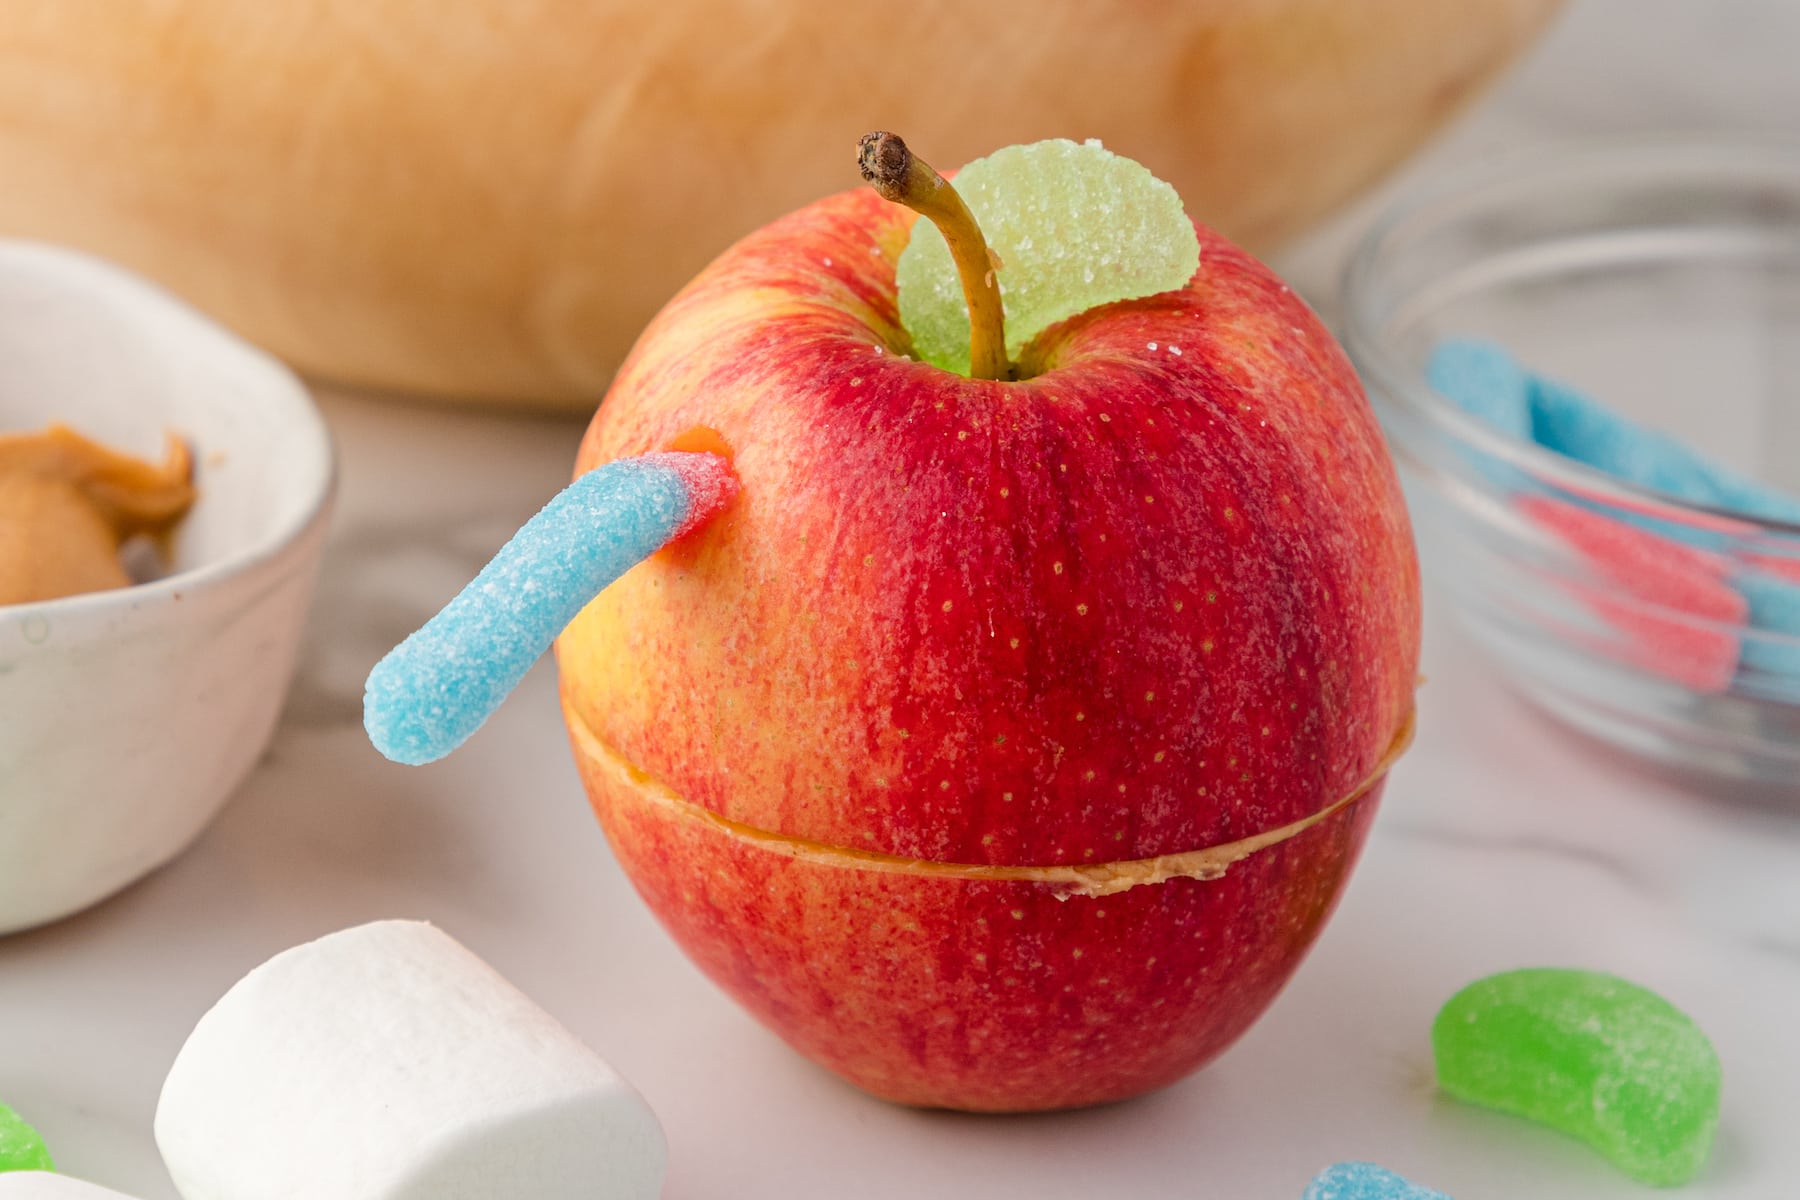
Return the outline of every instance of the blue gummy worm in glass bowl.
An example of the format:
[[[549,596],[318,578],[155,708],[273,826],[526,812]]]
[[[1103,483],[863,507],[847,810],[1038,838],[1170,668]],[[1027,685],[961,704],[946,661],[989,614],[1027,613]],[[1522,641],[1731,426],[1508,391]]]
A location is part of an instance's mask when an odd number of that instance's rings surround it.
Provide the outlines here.
[[[1406,201],[1377,223],[1355,252],[1344,281],[1344,338],[1399,461],[1433,589],[1510,683],[1560,719],[1612,745],[1679,768],[1800,792],[1800,525],[1712,506],[1614,476],[1541,447],[1492,397],[1452,403],[1426,382],[1433,356],[1447,343],[1475,339],[1504,348],[1518,364],[1769,488],[1800,496],[1800,146],[1733,146],[1665,142],[1592,147],[1487,164]]]

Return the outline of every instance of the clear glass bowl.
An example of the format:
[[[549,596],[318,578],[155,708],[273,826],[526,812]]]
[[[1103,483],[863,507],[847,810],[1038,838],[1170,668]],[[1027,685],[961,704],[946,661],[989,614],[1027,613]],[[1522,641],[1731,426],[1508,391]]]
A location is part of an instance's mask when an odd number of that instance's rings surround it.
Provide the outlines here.
[[[1345,340],[1400,462],[1425,565],[1463,624],[1513,683],[1550,712],[1604,741],[1687,769],[1800,789],[1800,526],[1755,520],[1621,482],[1471,417],[1425,384],[1426,359],[1441,339],[1474,335],[1501,343],[1529,370],[1563,381],[1629,418],[1677,437],[1713,459],[1800,495],[1800,148],[1645,143],[1489,164],[1405,203],[1379,223],[1359,246],[1345,278]]]

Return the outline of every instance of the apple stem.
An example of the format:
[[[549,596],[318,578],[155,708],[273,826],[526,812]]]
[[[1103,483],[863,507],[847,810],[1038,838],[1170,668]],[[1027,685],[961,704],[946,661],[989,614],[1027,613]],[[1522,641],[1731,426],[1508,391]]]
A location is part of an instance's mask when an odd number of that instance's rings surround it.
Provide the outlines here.
[[[971,378],[1001,380],[1014,378],[1014,369],[1006,354],[1003,307],[996,277],[996,262],[975,219],[953,186],[928,164],[916,156],[898,135],[879,131],[866,134],[859,143],[858,165],[864,178],[888,201],[902,204],[932,221],[943,235],[957,267],[971,323],[970,350]]]

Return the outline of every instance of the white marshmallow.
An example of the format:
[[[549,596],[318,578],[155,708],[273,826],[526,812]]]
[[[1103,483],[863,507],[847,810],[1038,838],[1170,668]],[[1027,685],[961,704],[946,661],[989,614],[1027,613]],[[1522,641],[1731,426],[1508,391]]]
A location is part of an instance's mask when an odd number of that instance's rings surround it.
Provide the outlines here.
[[[121,1193],[63,1175],[40,1171],[17,1171],[13,1172],[0,1172],[0,1200],[131,1200]]]
[[[353,928],[282,953],[244,977],[203,1017],[178,1056],[164,1085],[155,1119],[155,1137],[178,1191],[191,1200],[655,1200],[666,1166],[666,1146],[657,1120],[635,1090],[594,1053],[468,950],[429,924],[386,920]]]

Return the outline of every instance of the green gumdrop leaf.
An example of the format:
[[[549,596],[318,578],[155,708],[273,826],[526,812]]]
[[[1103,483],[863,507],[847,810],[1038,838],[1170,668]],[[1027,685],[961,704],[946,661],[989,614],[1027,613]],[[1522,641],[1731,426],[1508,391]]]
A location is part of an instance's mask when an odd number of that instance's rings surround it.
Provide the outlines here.
[[[1199,242],[1175,189],[1134,161],[1106,150],[1098,143],[1056,139],[1007,147],[963,167],[952,182],[1004,266],[996,273],[1005,311],[1008,357],[1014,359],[1037,334],[1062,320],[1101,305],[1185,287],[1199,265]],[[896,268],[900,317],[921,359],[968,376],[970,369],[969,318],[957,272],[944,238],[929,220],[920,218]]]

